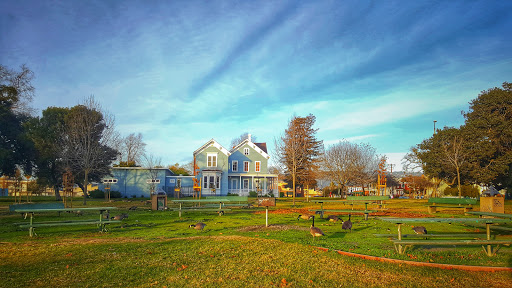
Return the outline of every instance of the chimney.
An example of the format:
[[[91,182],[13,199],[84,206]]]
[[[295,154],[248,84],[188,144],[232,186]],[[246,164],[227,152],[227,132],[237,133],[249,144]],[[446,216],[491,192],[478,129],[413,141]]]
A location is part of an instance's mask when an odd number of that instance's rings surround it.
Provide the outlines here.
[[[247,140],[248,138],[249,142],[252,142],[251,135],[252,134],[248,134]]]

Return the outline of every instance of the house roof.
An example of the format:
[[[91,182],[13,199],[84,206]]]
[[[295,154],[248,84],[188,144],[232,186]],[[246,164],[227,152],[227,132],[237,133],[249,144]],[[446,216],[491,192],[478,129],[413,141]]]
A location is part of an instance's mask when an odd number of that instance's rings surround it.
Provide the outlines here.
[[[253,143],[266,153],[268,154],[267,149],[267,147],[266,143]]]
[[[253,148],[255,150],[263,156],[268,159],[271,157],[267,154],[266,143],[254,143],[249,140],[250,139],[245,139],[245,140],[238,144],[237,146],[233,147],[230,152],[232,153],[240,148],[246,144]]]
[[[227,156],[228,156],[231,154],[229,150],[225,148],[215,140],[212,138],[211,140],[206,143],[194,152],[193,155],[195,156],[207,148],[211,146],[213,146],[218,149],[224,154]]]

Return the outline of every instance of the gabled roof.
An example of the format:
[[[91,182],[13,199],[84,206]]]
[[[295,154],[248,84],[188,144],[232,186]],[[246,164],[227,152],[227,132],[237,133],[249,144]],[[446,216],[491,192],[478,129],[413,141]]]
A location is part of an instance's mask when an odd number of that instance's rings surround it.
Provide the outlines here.
[[[238,149],[246,144],[253,148],[253,149],[259,153],[264,157],[268,159],[271,157],[267,154],[266,143],[254,143],[249,140],[250,139],[246,139],[240,143],[236,146],[231,149],[230,153],[232,154],[233,152],[238,150]]]
[[[231,154],[228,149],[225,148],[215,140],[212,137],[212,139],[195,151],[194,151],[193,155],[195,156],[200,153],[207,148],[211,146],[213,146],[218,149],[224,154],[227,156],[228,156]]]
[[[266,143],[254,143],[254,144],[264,151],[264,152],[268,154],[267,150],[267,146]]]

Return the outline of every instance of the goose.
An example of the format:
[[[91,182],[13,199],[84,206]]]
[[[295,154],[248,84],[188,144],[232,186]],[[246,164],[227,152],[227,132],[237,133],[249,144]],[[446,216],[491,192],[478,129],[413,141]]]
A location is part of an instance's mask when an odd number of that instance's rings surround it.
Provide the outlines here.
[[[336,215],[329,215],[327,218],[327,220],[331,221],[329,222],[334,222],[334,223],[338,221],[339,220],[341,219]]]
[[[315,217],[313,215],[305,214],[301,214],[303,215],[299,215],[297,218],[297,220],[300,220],[302,218],[304,220],[309,220]]]
[[[351,214],[349,214],[349,216],[348,220],[343,222],[342,227],[342,229],[346,230],[350,230],[350,233],[352,228],[352,223],[350,219],[351,219]]]
[[[417,234],[427,234],[427,231],[425,227],[421,226],[412,226],[412,230]]]
[[[206,225],[207,224],[201,223],[203,222],[199,222],[196,224],[192,224],[188,227],[193,228],[196,230],[203,230]]]
[[[325,236],[324,232],[320,229],[319,228],[314,226],[314,216],[312,216],[312,224],[310,228],[310,232],[314,239],[315,239],[315,237]]]
[[[121,215],[117,215],[111,218],[111,220],[122,220],[126,218],[128,218],[128,214],[119,214]]]

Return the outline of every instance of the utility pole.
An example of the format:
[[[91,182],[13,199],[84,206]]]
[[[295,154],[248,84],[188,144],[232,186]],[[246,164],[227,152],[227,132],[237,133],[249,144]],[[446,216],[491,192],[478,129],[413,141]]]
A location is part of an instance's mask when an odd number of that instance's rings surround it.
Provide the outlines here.
[[[435,135],[436,130],[435,126],[437,121],[435,120],[433,120],[434,126],[434,131],[433,135]]]

